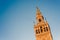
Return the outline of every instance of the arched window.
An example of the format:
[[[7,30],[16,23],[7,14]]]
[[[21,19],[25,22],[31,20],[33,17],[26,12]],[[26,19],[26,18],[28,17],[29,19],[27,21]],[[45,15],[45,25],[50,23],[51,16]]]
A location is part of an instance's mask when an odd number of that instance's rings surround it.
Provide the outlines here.
[[[40,31],[43,32],[42,26],[40,26]]]
[[[39,19],[39,22],[41,22],[41,19]]]

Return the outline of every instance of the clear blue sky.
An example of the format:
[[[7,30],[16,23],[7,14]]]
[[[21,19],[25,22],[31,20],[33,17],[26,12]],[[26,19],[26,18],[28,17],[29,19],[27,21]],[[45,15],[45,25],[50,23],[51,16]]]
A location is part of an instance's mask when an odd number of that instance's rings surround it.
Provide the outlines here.
[[[34,30],[33,26],[34,28],[33,24],[34,26],[33,21],[35,21],[36,9],[36,0],[19,0],[21,1],[15,0],[0,0],[0,40],[35,40]],[[60,0],[39,0],[39,2],[38,7],[39,5],[40,10],[42,13],[44,17],[46,17],[47,20],[50,26],[53,38],[53,40],[60,40]]]

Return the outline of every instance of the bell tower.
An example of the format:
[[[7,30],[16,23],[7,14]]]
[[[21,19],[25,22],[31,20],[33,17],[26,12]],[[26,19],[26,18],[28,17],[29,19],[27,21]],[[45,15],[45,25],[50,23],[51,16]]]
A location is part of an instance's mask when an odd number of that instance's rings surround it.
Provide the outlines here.
[[[47,21],[45,21],[43,16],[38,7],[37,6],[36,13],[36,23],[38,23],[34,25],[34,29],[36,40],[52,40],[52,36],[51,32],[50,27]]]

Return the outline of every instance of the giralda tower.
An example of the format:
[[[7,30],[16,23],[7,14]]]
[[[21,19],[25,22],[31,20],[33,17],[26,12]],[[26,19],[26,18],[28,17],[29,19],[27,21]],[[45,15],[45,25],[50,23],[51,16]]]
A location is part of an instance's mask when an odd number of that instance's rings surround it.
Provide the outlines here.
[[[53,40],[51,32],[50,27],[47,21],[45,20],[44,19],[44,18],[38,7],[37,6],[36,13],[36,24],[34,24],[34,29],[36,40]]]

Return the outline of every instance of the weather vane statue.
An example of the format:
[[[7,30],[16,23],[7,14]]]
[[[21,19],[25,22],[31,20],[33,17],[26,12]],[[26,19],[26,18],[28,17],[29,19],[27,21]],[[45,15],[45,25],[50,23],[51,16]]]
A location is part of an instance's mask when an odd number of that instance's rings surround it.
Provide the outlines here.
[[[34,24],[34,29],[36,40],[53,40],[51,32],[50,27],[47,21],[45,20],[44,19],[44,18],[37,5],[36,14],[36,23],[38,24]],[[39,0],[37,0],[37,1],[38,1]]]

